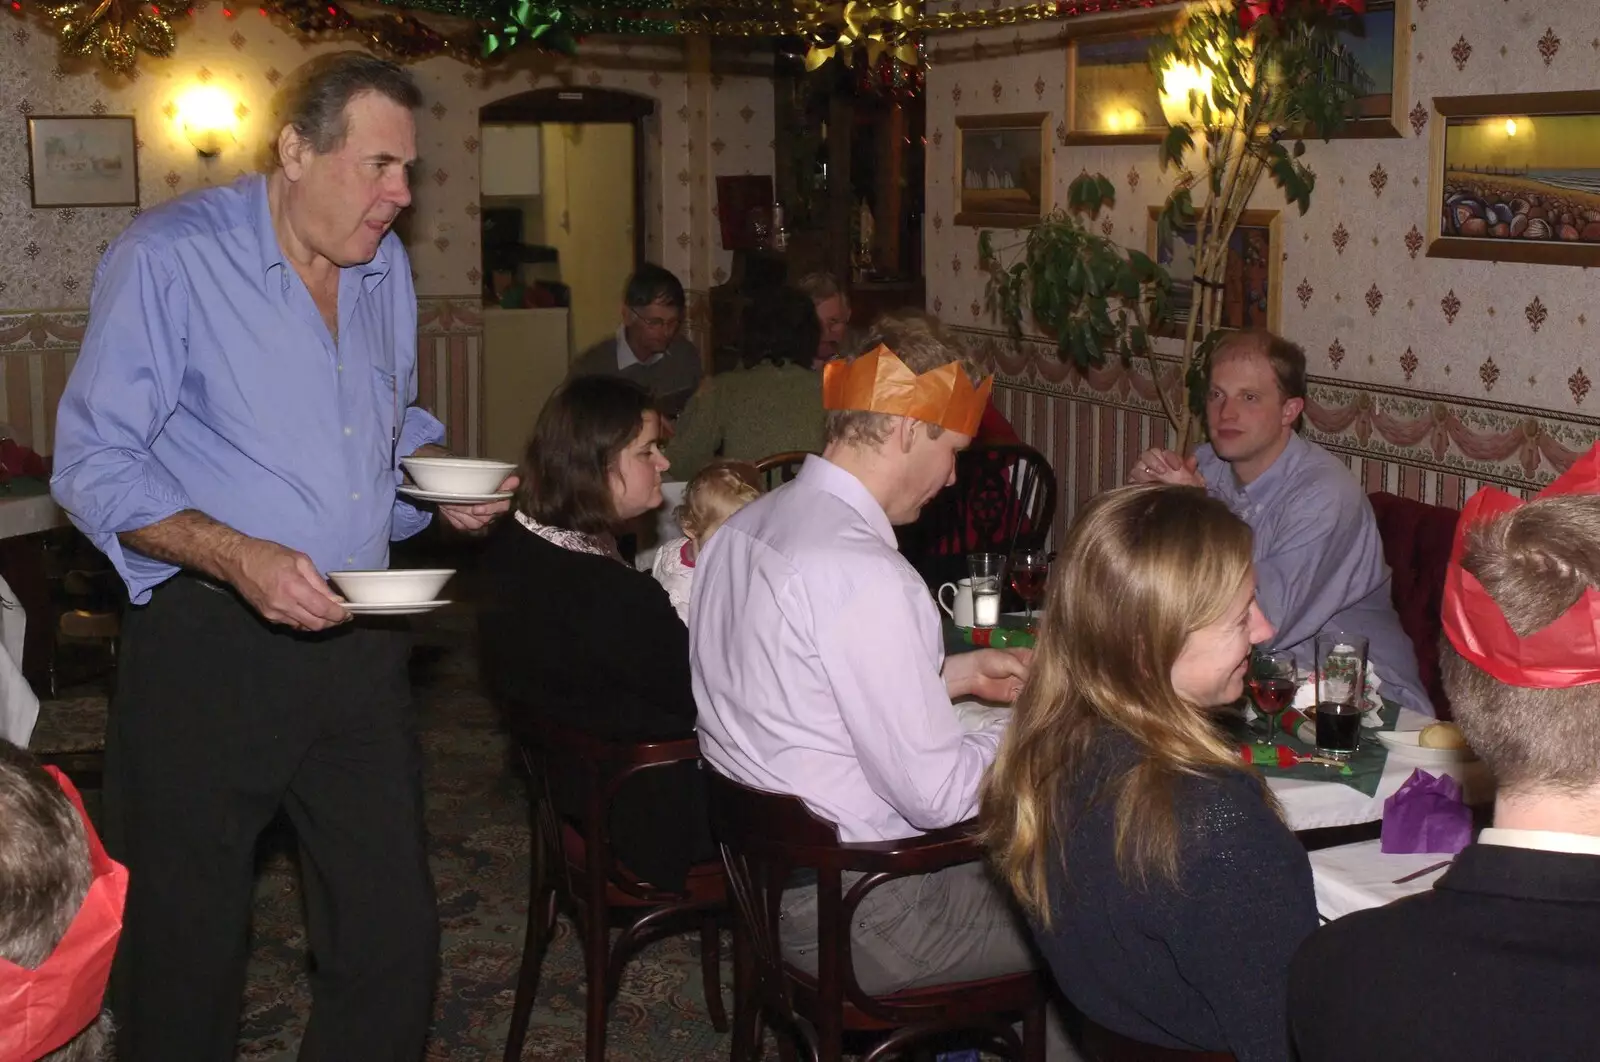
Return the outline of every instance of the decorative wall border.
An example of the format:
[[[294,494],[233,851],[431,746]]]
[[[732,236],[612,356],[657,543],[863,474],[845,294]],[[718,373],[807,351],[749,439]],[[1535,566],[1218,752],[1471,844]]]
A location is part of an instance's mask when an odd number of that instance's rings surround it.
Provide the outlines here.
[[[1308,381],[1305,435],[1330,449],[1356,459],[1381,461],[1523,490],[1535,490],[1563,471],[1600,439],[1600,419],[1536,408],[1312,376]],[[1101,369],[1083,372],[1057,358],[1052,340],[1025,336],[1020,344],[1001,331],[956,327],[951,329],[976,358],[995,369],[1000,387],[1128,410],[1159,420],[1162,412],[1146,364],[1126,368],[1114,361]],[[1176,359],[1162,355],[1164,386],[1175,385]]]

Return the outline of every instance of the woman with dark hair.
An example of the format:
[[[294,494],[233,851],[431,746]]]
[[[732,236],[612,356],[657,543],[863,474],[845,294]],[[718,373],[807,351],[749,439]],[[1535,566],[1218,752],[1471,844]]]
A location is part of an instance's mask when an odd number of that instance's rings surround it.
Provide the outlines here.
[[[1287,973],[1291,956],[1317,923],[1309,862],[1260,776],[1246,766],[1212,720],[1213,711],[1240,698],[1252,646],[1273,634],[1256,604],[1250,528],[1201,489],[1151,485],[1109,491],[1096,498],[1073,523],[1054,568],[1030,676],[981,792],[981,813],[993,865],[1018,897],[1062,991],[1088,1020],[1115,1034],[1161,1048],[1228,1052],[1241,1062],[1288,1062]]]
[[[820,338],[820,326],[810,298],[794,288],[774,288],[756,293],[742,315],[743,339],[743,368],[706,379],[679,418],[667,453],[680,476],[687,480],[716,457],[753,462],[772,454],[790,451],[820,452],[824,440],[820,374],[811,368]]]
[[[512,520],[501,521],[492,531],[482,560],[492,584],[479,624],[486,685],[506,709],[513,731],[536,732],[541,718],[549,718],[607,739],[635,741],[683,738],[694,734],[696,708],[690,686],[687,632],[659,582],[622,561],[614,536],[625,523],[662,504],[661,475],[669,466],[660,449],[664,422],[645,387],[617,377],[593,376],[571,379],[554,393],[542,410],[522,461]],[[685,764],[643,772],[624,786],[611,806],[611,839],[618,858],[637,875],[664,888],[680,888],[689,865],[714,858],[697,766]],[[553,792],[559,812],[577,815],[578,794]]]

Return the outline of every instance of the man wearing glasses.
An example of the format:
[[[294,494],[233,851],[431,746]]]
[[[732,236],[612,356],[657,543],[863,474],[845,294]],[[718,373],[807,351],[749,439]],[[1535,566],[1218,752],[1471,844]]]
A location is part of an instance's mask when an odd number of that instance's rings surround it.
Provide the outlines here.
[[[645,264],[628,279],[624,294],[621,324],[615,335],[586,350],[573,365],[568,376],[615,375],[633,380],[650,389],[669,417],[677,415],[698,386],[702,372],[699,354],[694,345],[679,335],[686,310],[684,289],[674,274],[654,264]]]

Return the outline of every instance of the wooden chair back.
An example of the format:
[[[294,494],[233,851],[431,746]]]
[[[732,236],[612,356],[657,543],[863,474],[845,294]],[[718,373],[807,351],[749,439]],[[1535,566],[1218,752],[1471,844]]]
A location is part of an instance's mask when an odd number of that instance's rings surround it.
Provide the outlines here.
[[[787,451],[766,456],[753,463],[761,474],[763,488],[769,491],[793,480],[804,463],[806,457],[811,455],[806,451]]]

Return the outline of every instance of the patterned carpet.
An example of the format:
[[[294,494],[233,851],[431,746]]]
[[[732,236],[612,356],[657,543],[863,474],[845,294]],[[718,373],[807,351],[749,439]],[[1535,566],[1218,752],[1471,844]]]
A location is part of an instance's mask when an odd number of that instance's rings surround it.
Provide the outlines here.
[[[425,763],[427,810],[442,927],[442,967],[427,1062],[480,1062],[499,1058],[504,1047],[525,923],[529,836],[523,783],[493,709],[478,691],[470,614],[442,612],[418,620],[414,662]],[[266,838],[255,902],[252,953],[237,1057],[255,1062],[291,1062],[310,1007],[303,917],[291,836],[279,833]],[[609,1022],[607,1058],[612,1062],[661,1062],[726,1058],[729,1039],[710,1028],[700,985],[697,942],[691,933],[648,945],[628,966]],[[572,923],[563,919],[546,960],[523,1059],[568,1062],[583,1057],[583,979],[581,954]],[[103,701],[77,689],[71,698],[43,706],[66,732],[95,730]],[[724,1001],[731,1013],[731,971],[724,966]]]

